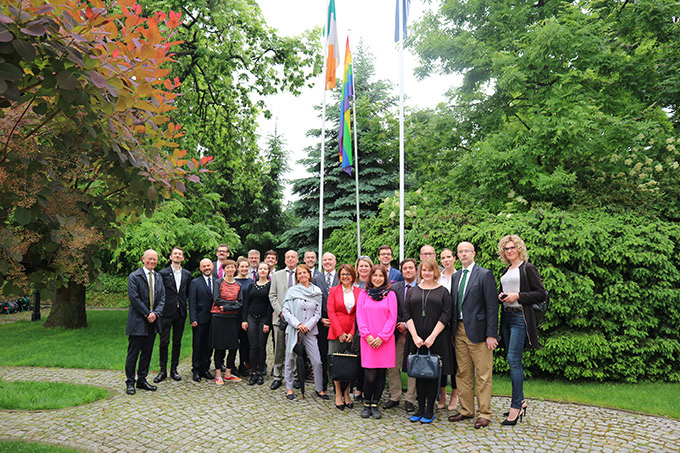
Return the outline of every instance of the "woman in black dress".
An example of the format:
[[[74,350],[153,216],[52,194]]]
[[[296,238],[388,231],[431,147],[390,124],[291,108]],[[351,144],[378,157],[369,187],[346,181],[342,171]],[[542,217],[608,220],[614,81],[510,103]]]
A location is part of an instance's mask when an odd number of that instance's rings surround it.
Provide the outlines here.
[[[266,355],[267,338],[271,328],[273,310],[269,298],[270,282],[268,278],[270,271],[270,266],[264,262],[260,262],[257,269],[258,281],[252,283],[244,299],[243,315],[246,320],[242,324],[242,329],[247,332],[250,345],[250,354],[252,370],[251,378],[248,384],[252,385],[257,384],[261,386],[264,382],[264,375]]]
[[[212,314],[210,332],[210,346],[214,351],[214,359],[216,370],[215,381],[217,385],[223,385],[225,381],[241,382],[241,379],[231,373],[235,366],[235,359],[239,344],[238,342],[239,328],[237,315],[242,303],[241,286],[235,281],[234,276],[236,269],[236,262],[228,259],[223,266],[225,276],[216,282],[218,290],[218,297],[211,310]],[[227,349],[228,353],[224,378],[222,374],[222,370]]]
[[[441,277],[437,262],[432,258],[425,258],[421,263],[419,275],[421,282],[408,293],[405,303],[404,312],[404,318],[410,333],[409,342],[406,351],[413,353],[420,349],[422,354],[429,348],[431,353],[440,355],[442,363],[441,376],[452,374],[453,355],[449,325],[453,302],[450,292],[436,281]],[[409,418],[411,422],[431,423],[434,419],[434,407],[439,391],[439,379],[416,379],[416,385],[418,409],[414,415]]]

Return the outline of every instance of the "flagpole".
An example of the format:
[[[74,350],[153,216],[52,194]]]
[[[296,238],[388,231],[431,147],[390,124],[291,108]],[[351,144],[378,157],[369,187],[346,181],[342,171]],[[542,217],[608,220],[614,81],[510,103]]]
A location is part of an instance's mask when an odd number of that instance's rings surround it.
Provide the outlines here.
[[[400,68],[400,97],[399,120],[399,212],[399,262],[401,263],[404,259],[404,192],[404,125],[404,88],[403,55],[403,38],[404,16],[404,0],[398,0],[399,6],[399,36]]]
[[[353,111],[354,139],[354,151],[355,173],[356,212],[357,234],[357,259],[361,254],[361,245],[360,222],[360,213],[359,190],[359,177],[358,154],[357,137],[356,114],[356,78],[354,77],[353,64],[352,67],[352,79],[354,88],[352,93]],[[351,49],[352,38],[351,40],[351,28],[348,32],[350,44]]]
[[[321,258],[323,255],[323,226],[324,192],[324,180],[325,158],[325,130],[326,98],[325,75],[322,84],[323,90],[322,124],[322,137],[320,163],[320,180],[319,203],[319,227],[318,250],[318,267],[319,271],[322,271],[322,262]],[[325,54],[328,52],[325,49]]]

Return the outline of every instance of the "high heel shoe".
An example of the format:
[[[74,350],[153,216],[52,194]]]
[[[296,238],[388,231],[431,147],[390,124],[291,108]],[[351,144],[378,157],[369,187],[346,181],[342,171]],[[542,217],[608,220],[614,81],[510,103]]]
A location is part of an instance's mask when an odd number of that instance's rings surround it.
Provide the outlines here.
[[[527,409],[527,405],[528,407],[526,400],[523,400],[521,409],[526,413]],[[506,417],[509,416],[509,411],[507,411],[502,414]]]
[[[515,426],[519,420],[520,424],[521,423],[523,422],[523,418],[525,411],[525,409],[521,409],[518,414],[516,418],[512,420],[507,419],[501,422],[501,425],[506,426]]]

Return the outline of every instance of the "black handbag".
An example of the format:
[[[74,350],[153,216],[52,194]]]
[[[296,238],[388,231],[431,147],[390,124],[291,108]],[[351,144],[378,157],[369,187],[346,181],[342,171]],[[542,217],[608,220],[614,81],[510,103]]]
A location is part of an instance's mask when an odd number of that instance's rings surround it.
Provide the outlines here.
[[[441,375],[442,363],[439,355],[432,355],[429,348],[426,355],[417,353],[408,355],[407,360],[407,374],[409,377],[423,379],[439,379]]]
[[[357,380],[359,362],[358,355],[349,353],[334,353],[330,355],[329,366],[329,376],[332,381],[350,382]]]

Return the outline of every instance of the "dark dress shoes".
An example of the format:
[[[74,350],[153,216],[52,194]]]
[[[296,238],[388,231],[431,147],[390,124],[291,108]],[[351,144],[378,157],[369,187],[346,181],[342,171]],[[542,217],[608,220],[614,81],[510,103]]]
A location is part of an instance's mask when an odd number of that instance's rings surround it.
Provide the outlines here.
[[[406,400],[404,405],[407,413],[414,412],[415,412],[415,407],[413,403],[407,401]]]
[[[127,384],[126,393],[129,395],[133,395],[137,392],[136,391],[134,384]]]
[[[257,384],[259,385],[263,385],[264,383],[264,381],[263,374],[258,374],[257,377]]]
[[[171,378],[176,381],[181,381],[181,375],[176,371],[178,370],[171,370],[170,375]]]
[[[156,391],[157,387],[150,384],[145,380],[141,380],[143,381],[138,381],[136,385],[137,388],[149,391]]]
[[[330,399],[329,395],[325,393],[323,394],[322,394],[319,392],[315,392],[317,396],[323,400],[328,400]]]
[[[459,412],[447,418],[451,422],[457,422],[462,421],[466,419],[470,419],[474,417],[470,416],[466,416]]]
[[[215,378],[216,377],[209,372],[210,371],[205,371],[202,375],[202,377],[207,378],[205,379],[211,380]]]
[[[398,406],[399,404],[399,402],[397,401],[389,400],[383,405],[383,409],[390,409]]]
[[[477,429],[481,428],[486,427],[488,426],[490,422],[488,419],[483,418],[479,417],[481,418],[478,418],[474,425],[474,428]]]
[[[154,383],[159,383],[161,382],[168,377],[167,372],[164,370],[163,370],[158,373],[158,374],[153,380]]]
[[[270,387],[273,390],[275,390],[282,386],[282,381],[278,380],[274,380],[276,381],[273,381]]]
[[[201,380],[201,375],[199,373],[193,372],[193,377],[192,377],[195,382],[200,382]]]

